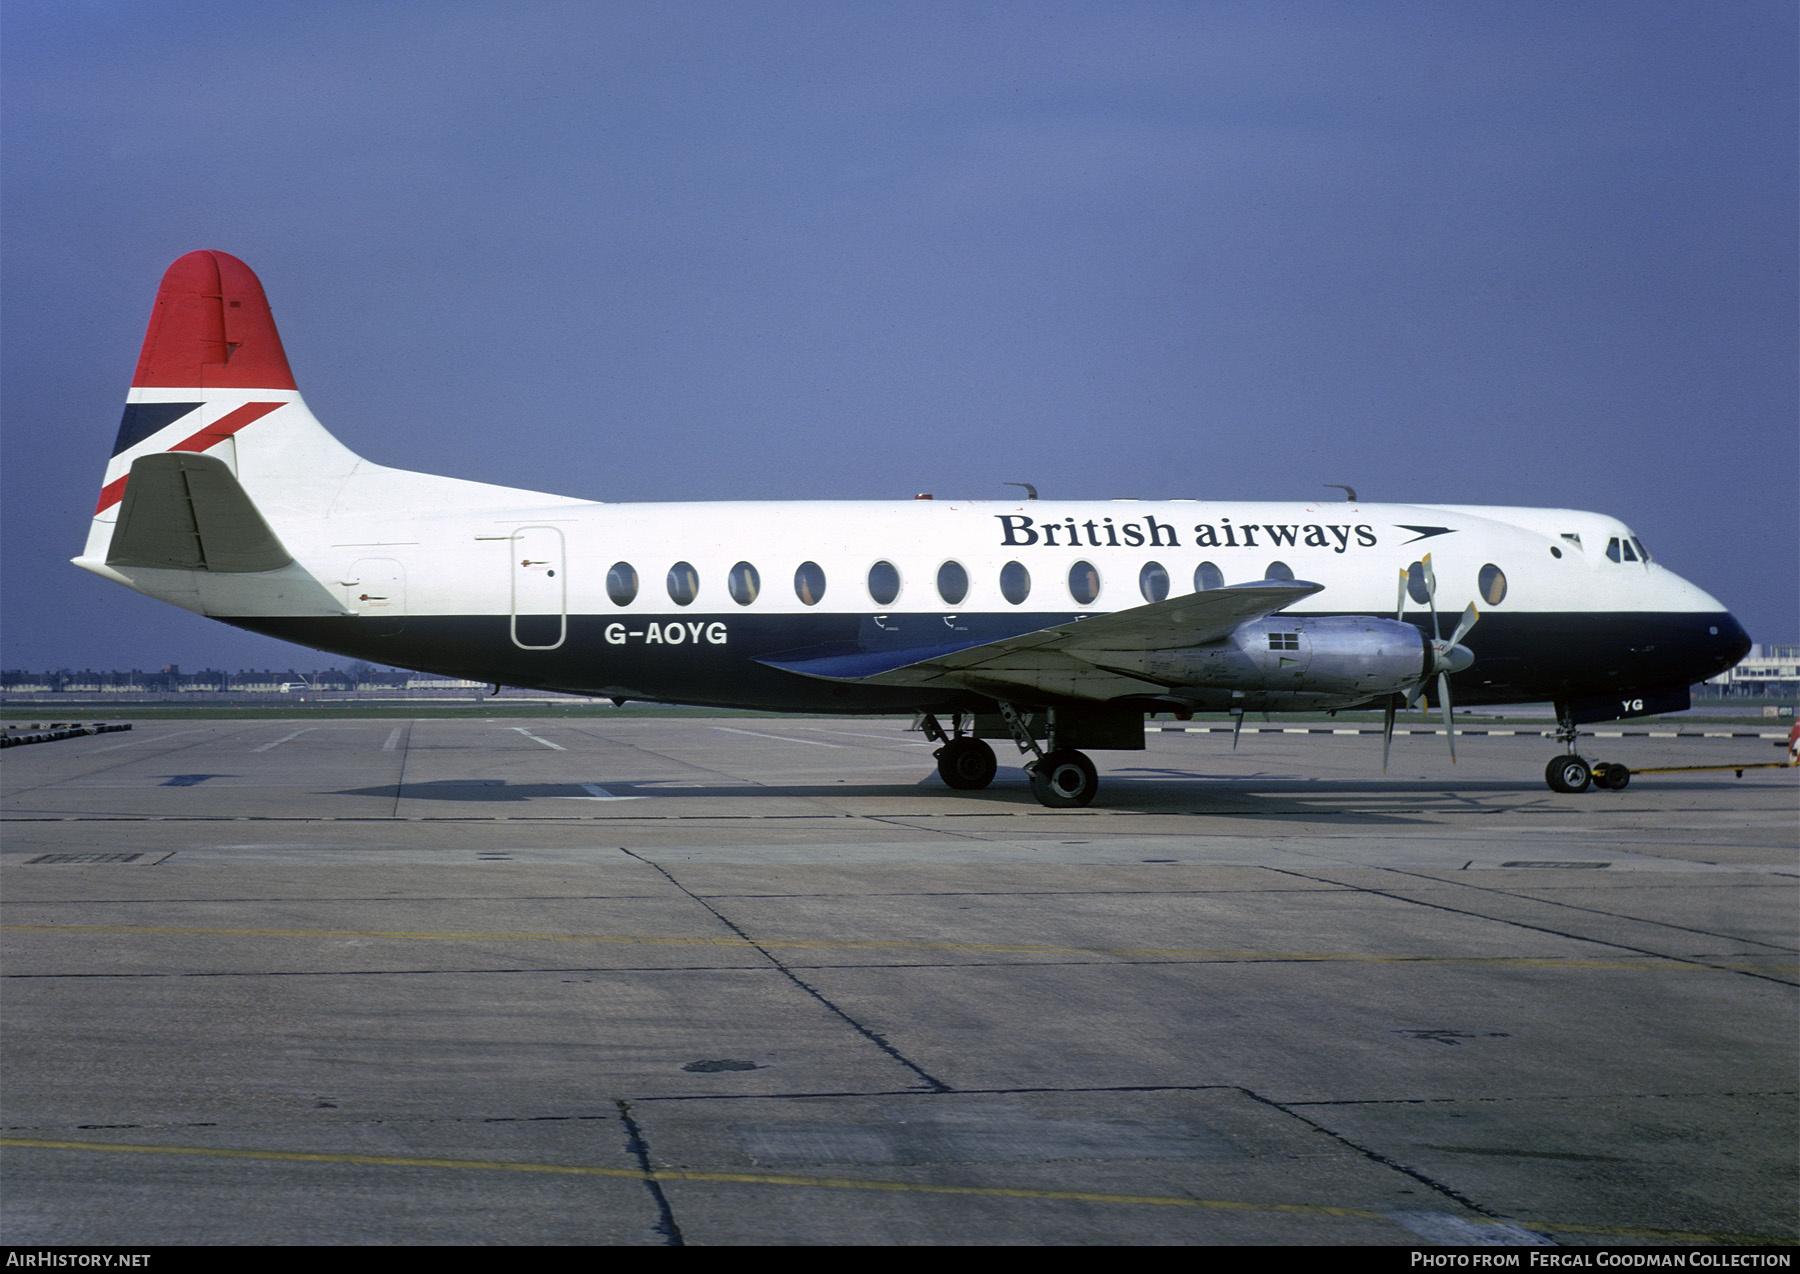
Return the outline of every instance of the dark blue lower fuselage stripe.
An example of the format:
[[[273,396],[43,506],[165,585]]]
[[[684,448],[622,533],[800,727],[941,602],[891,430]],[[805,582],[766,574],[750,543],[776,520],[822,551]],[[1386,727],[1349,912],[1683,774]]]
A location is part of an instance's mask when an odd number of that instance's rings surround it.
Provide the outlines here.
[[[1009,636],[1066,621],[1066,616],[1010,613],[944,616],[685,614],[651,615],[615,613],[551,618],[537,634],[505,615],[232,619],[237,626],[335,654],[451,676],[521,687],[716,706],[809,712],[971,710],[988,702],[970,693],[822,682],[759,661],[804,659]],[[1468,641],[1476,662],[1452,680],[1458,706],[1565,700],[1698,682],[1730,667],[1748,651],[1749,638],[1729,613],[1488,613]],[[515,631],[528,641],[561,642],[552,648],[524,649],[514,642]]]

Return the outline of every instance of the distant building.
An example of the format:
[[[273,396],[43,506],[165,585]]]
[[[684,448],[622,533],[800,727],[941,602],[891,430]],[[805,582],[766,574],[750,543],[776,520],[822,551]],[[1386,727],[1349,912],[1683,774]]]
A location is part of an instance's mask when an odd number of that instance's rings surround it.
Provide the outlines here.
[[[1707,693],[1728,697],[1747,696],[1789,698],[1800,696],[1800,645],[1753,645],[1749,654],[1734,667],[1704,683]]]

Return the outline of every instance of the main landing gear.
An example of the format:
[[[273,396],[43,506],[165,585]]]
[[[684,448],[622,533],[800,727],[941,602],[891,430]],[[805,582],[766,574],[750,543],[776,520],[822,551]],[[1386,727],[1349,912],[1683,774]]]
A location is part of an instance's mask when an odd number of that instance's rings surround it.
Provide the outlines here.
[[[997,761],[993,750],[985,741],[962,733],[962,717],[959,713],[954,720],[955,736],[946,733],[934,714],[926,714],[919,725],[929,740],[943,744],[934,754],[938,763],[938,772],[945,784],[953,789],[969,791],[985,789],[992,781],[997,771]]]
[[[1576,751],[1578,731],[1569,708],[1559,704],[1556,738],[1566,748],[1566,754],[1550,761],[1545,770],[1546,783],[1554,792],[1574,794],[1588,790],[1590,785],[1607,790],[1624,790],[1630,781],[1630,770],[1624,764],[1607,762],[1588,763]]]
[[[1098,775],[1092,762],[1081,752],[1069,747],[1054,747],[1046,753],[1031,733],[1026,719],[1011,704],[1001,703],[1001,714],[1021,752],[1035,753],[1035,759],[1025,766],[1034,798],[1050,808],[1078,808],[1090,805],[1098,790]],[[954,734],[947,732],[932,713],[920,719],[920,727],[927,738],[942,745],[935,752],[940,777],[952,789],[967,791],[981,790],[991,783],[998,769],[994,751],[985,741],[963,733],[963,720],[960,714],[954,719]]]

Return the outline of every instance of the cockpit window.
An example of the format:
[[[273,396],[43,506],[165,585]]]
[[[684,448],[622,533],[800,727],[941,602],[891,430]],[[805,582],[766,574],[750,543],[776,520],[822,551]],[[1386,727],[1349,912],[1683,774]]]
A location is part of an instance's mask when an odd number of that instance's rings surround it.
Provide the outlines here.
[[[1634,536],[1630,541],[1636,548],[1639,556],[1643,562],[1647,564],[1652,561],[1651,556],[1640,539]]]
[[[1608,542],[1605,552],[1607,557],[1613,562],[1618,563],[1622,561],[1621,542],[1618,537],[1611,537]]]
[[[1634,562],[1639,559],[1635,551],[1631,540],[1628,538],[1622,542],[1622,551],[1624,560],[1630,562]]]

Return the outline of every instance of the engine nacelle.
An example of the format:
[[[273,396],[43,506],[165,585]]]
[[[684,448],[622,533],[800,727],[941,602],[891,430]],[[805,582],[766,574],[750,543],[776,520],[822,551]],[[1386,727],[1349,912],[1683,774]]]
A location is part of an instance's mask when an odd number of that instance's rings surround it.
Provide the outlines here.
[[[1433,666],[1429,640],[1411,624],[1373,617],[1353,616],[1301,618],[1276,614],[1247,623],[1222,640],[1195,646],[1152,651],[1072,652],[1101,666],[1161,683],[1201,705],[1242,703],[1255,708],[1348,706],[1407,689],[1426,677]],[[1460,667],[1473,658],[1459,646]]]

